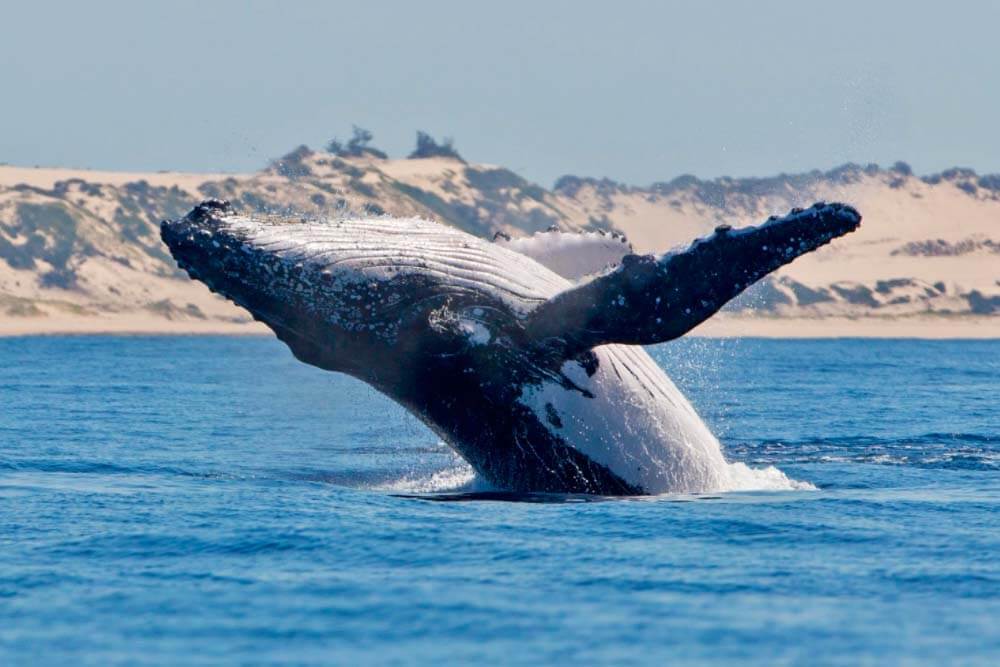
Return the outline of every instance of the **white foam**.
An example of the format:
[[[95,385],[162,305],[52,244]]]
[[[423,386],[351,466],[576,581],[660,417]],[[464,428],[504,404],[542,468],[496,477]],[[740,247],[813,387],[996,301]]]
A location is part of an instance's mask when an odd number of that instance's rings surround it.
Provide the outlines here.
[[[399,479],[383,484],[378,485],[375,489],[396,493],[443,493],[468,492],[490,490],[488,483],[478,477],[472,467],[463,460],[458,459],[456,463],[444,469],[427,473],[409,474]]]
[[[805,490],[818,490],[815,486],[809,482],[793,480],[780,470],[772,465],[762,468],[752,468],[742,463],[727,463],[728,483],[725,488],[718,489],[718,491],[782,491]]]

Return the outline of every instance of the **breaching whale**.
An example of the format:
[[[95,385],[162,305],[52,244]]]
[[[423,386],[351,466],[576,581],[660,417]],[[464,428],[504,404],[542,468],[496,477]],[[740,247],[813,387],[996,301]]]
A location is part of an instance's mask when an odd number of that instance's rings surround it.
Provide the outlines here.
[[[621,495],[716,491],[731,488],[732,465],[727,465],[718,442],[683,395],[641,346],[675,339],[716,313],[722,306],[767,273],[859,226],[862,217],[849,205],[820,203],[742,230],[720,225],[711,235],[660,256],[632,254],[622,239],[595,234],[489,241],[429,220],[381,218],[315,220],[237,213],[226,201],[206,200],[181,219],[162,222],[160,234],[181,268],[268,325],[302,362],[359,378],[404,406],[426,424],[494,487],[511,491]],[[580,271],[571,258],[589,258],[598,273],[571,281]]]

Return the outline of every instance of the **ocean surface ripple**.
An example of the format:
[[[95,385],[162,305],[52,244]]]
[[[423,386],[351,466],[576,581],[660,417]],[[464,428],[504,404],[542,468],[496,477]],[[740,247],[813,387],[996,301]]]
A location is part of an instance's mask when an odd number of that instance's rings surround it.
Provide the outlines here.
[[[0,664],[248,663],[343,664],[507,663],[654,664],[998,664],[1000,660],[1000,401],[1000,341],[839,340],[835,341],[681,340],[652,350],[719,437],[730,461],[804,482],[803,489],[630,499],[503,493],[478,481],[471,469],[406,412],[356,380],[303,366],[271,339],[206,337],[53,337],[0,339]]]

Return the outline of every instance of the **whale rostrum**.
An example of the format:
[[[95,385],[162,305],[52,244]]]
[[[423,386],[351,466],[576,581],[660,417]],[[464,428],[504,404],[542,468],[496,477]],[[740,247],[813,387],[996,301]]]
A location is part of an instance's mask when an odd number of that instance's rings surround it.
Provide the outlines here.
[[[180,267],[263,322],[305,363],[358,377],[404,406],[463,457],[485,481],[502,490],[618,495],[718,491],[733,487],[734,466],[726,463],[717,441],[682,394],[641,346],[672,340],[691,330],[767,273],[859,227],[862,216],[848,205],[820,203],[742,230],[723,226],[688,247],[657,256],[633,254],[623,238],[553,232],[516,243],[500,237],[494,243],[429,220],[381,217],[324,220],[238,214],[226,201],[206,200],[181,219],[162,222],[161,235]],[[573,258],[592,259],[594,267],[573,266]]]

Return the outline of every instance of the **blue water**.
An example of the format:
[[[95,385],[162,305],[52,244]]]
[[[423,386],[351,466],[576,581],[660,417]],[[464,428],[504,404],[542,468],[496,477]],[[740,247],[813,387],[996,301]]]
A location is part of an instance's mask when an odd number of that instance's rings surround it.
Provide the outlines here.
[[[714,664],[1000,664],[1000,342],[844,341],[679,341],[653,350],[722,439],[730,459],[775,466],[819,490],[594,502],[437,502],[405,496],[438,491],[469,474],[429,432],[393,404],[354,380],[301,365],[269,338],[78,338],[0,339],[0,664],[270,664]]]

